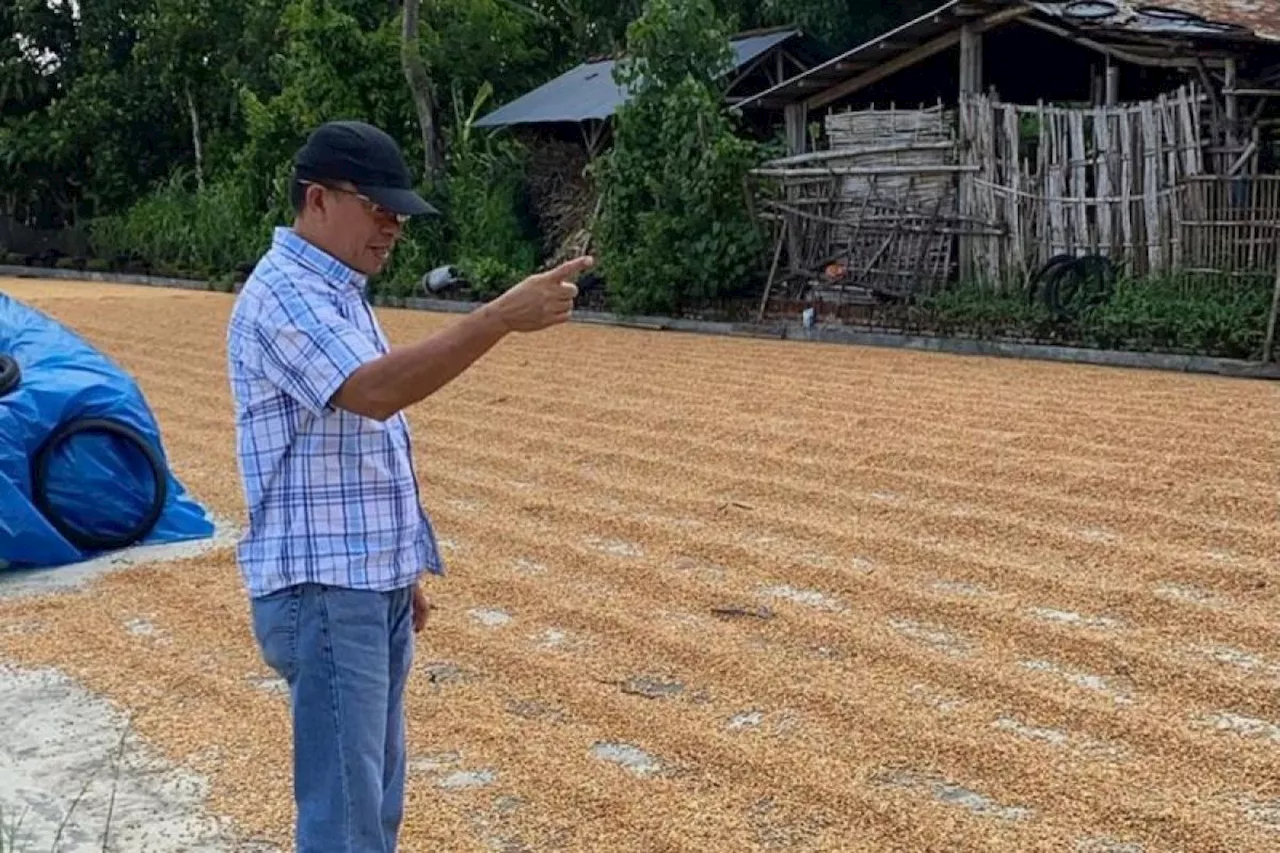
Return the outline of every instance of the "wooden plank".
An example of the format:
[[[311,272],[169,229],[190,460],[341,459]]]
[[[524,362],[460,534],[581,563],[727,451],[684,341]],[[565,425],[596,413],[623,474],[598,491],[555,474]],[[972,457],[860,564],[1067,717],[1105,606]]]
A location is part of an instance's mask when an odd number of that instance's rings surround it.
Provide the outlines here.
[[[1036,162],[1034,168],[1028,163],[1028,178],[1026,191],[1037,199],[1034,224],[1039,260],[1042,264],[1052,253],[1048,220],[1048,209],[1046,204],[1039,200],[1047,189],[1045,164],[1047,160],[1047,130],[1045,126],[1044,107],[1042,101],[1037,104],[1036,120],[1038,133]],[[1017,113],[1021,117],[1022,111],[1018,108]]]
[[[1096,178],[1096,191],[1099,199],[1108,199],[1112,194],[1111,164],[1112,154],[1110,125],[1111,121],[1110,110],[1098,109],[1093,112],[1093,130],[1097,155]],[[1099,248],[1100,253],[1110,257],[1114,251],[1112,239],[1112,209],[1110,201],[1100,201],[1096,210]]]
[[[922,142],[904,144],[900,143],[862,146],[843,146],[827,150],[804,153],[778,158],[764,163],[765,167],[781,167],[842,159],[852,159],[866,155],[947,151],[955,147],[953,142]]]
[[[1280,251],[1277,251],[1277,265],[1275,283],[1269,317],[1266,336],[1263,351],[1263,362],[1273,361],[1277,322],[1277,316],[1280,312]]]
[[[1238,113],[1239,101],[1235,91],[1237,83],[1237,64],[1235,59],[1229,59],[1226,64],[1223,90],[1224,96],[1227,140],[1227,146],[1234,151],[1239,144],[1238,129]]]
[[[783,218],[777,237],[770,270],[757,315],[757,321],[763,321],[766,311],[771,290],[776,277],[782,248],[786,240],[789,219]]]
[[[807,135],[806,131],[807,117],[807,108],[803,102],[788,103],[784,108],[784,118],[788,153],[794,155],[803,154],[807,149]]]
[[[1084,114],[1078,110],[1073,110],[1068,116],[1068,129],[1070,136],[1070,149],[1071,179],[1072,195],[1081,200],[1073,205],[1076,232],[1075,249],[1092,251],[1095,244],[1089,225],[1087,196],[1088,192],[1086,159],[1087,155],[1084,139]]]
[[[999,180],[996,148],[994,133],[994,119],[998,106],[988,98],[980,115],[979,132],[981,159],[981,173],[985,179],[984,184],[979,187],[978,214],[984,221],[995,221],[995,196],[992,188]],[[983,272],[989,286],[998,286],[1000,277],[1000,241],[984,240],[982,246]]]
[[[1164,168],[1160,183],[1161,187],[1171,187],[1177,184],[1180,173],[1179,144],[1175,111],[1176,107],[1169,102],[1167,95],[1161,93],[1158,99],[1156,113],[1160,132],[1161,146],[1165,153],[1162,164]]]
[[[909,176],[951,174],[978,171],[980,167],[976,165],[954,164],[910,164],[899,166],[870,166],[858,167],[850,166],[777,168],[761,167],[752,170],[752,174],[764,177],[791,178],[847,177],[884,176]]]
[[[963,154],[963,163],[967,166],[975,166],[978,158],[975,142],[976,116],[985,99],[979,94],[962,96],[959,101],[960,107],[959,121],[961,150]],[[967,219],[975,217],[976,190],[971,171],[960,174],[958,185],[958,215]],[[967,234],[957,239],[959,258],[959,275],[962,280],[970,280],[974,274],[974,248],[977,242]]]
[[[959,92],[961,96],[981,93],[983,89],[982,35],[971,23],[961,26],[959,60]]]
[[[1185,170],[1187,175],[1197,175],[1203,172],[1202,158],[1200,142],[1198,115],[1199,111],[1192,109],[1191,94],[1184,88],[1179,97],[1178,108],[1182,134],[1185,146]]]
[[[1051,255],[1055,255],[1068,252],[1070,248],[1069,225],[1063,203],[1060,199],[1066,195],[1065,161],[1067,149],[1062,128],[1063,122],[1060,113],[1054,112],[1047,116],[1049,127],[1048,137],[1049,151],[1046,167],[1048,176],[1047,199],[1052,230]]]
[[[1166,151],[1163,159],[1164,173],[1159,183],[1160,188],[1175,188],[1179,183],[1179,140],[1177,128],[1176,104],[1170,102],[1167,95],[1163,93],[1158,97],[1156,114],[1158,121],[1161,145]],[[1161,194],[1160,212],[1162,236],[1162,256],[1170,267],[1175,263],[1175,248],[1178,241],[1177,206],[1176,193]]]
[[[1072,31],[1035,17],[1027,17],[1023,23],[1055,34],[1063,38],[1117,59],[1140,66],[1164,68],[1196,68],[1198,63],[1196,58],[1149,56],[1104,44],[1083,36],[1077,31]],[[1219,65],[1222,61],[1209,58],[1201,58],[1205,65]]]
[[[1132,195],[1135,167],[1134,123],[1129,113],[1123,112],[1118,114],[1119,120],[1121,156],[1121,198],[1120,209],[1123,240],[1123,255],[1132,259],[1135,251],[1135,239],[1132,204]]]
[[[1022,215],[1024,203],[1021,197],[1021,179],[1020,130],[1017,111],[1005,108],[1003,112],[1003,129],[1005,137],[1004,182],[1012,191],[1006,197],[1005,209],[1010,231],[1010,271],[1016,270],[1020,277],[1024,279],[1029,275],[1026,247],[1023,230]]]
[[[1143,177],[1142,194],[1145,218],[1145,233],[1148,263],[1152,272],[1159,269],[1161,264],[1160,248],[1161,234],[1157,195],[1160,153],[1158,133],[1153,105],[1149,100],[1141,104],[1141,120],[1143,151]]]

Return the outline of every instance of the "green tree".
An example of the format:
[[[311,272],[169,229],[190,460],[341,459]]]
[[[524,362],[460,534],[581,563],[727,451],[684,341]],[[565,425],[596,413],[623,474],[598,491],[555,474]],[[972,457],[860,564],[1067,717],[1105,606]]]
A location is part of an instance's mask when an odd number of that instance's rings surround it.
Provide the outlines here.
[[[615,78],[632,96],[618,112],[614,147],[598,163],[604,201],[596,231],[602,269],[614,307],[625,313],[675,312],[740,291],[753,281],[762,254],[763,236],[751,213],[746,181],[759,156],[755,145],[737,136],[723,105],[720,80],[733,61],[726,28],[709,0],[650,0],[643,15],[628,28],[628,57],[616,67]]]

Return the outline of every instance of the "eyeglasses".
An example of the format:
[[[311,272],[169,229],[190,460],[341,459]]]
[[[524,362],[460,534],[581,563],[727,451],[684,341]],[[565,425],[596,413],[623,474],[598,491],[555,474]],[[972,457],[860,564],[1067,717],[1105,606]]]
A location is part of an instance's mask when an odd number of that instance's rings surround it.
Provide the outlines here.
[[[317,185],[334,192],[352,195],[359,199],[375,217],[394,220],[398,225],[402,226],[408,222],[411,217],[407,214],[396,213],[388,210],[362,193],[357,191],[339,187],[316,181],[305,181],[300,181],[304,186],[311,185]]]

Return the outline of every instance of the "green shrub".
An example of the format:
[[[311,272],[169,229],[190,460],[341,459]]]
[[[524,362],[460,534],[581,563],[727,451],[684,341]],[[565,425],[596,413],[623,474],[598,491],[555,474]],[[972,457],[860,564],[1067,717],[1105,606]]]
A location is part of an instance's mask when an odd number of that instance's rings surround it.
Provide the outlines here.
[[[501,260],[485,256],[463,262],[459,267],[468,281],[469,289],[473,296],[481,300],[486,301],[504,292],[524,277],[520,271]]]
[[[1112,299],[1082,315],[1079,322],[1084,339],[1095,346],[1169,350],[1245,358],[1260,358],[1274,282],[1266,277],[1259,276],[1228,285],[1200,280],[1120,280]]]
[[[179,170],[166,182],[122,214],[97,218],[90,226],[94,252],[97,256],[138,255],[150,261],[158,274],[207,276],[236,266],[259,255],[269,244],[270,230],[260,212],[254,209],[250,193],[244,182],[230,176],[207,184],[203,192],[191,189],[186,174]]]
[[[1207,281],[1164,279],[1119,279],[1109,299],[1061,322],[1055,322],[1042,304],[1029,301],[1023,292],[999,293],[967,284],[921,300],[903,313],[905,322],[943,334],[969,334],[984,338],[1032,338],[1101,348],[1143,351],[1163,351],[1247,359],[1260,359],[1274,282],[1268,277],[1260,276],[1227,285]]]
[[[635,94],[618,111],[614,146],[595,166],[603,192],[601,215],[595,230],[601,266],[614,307],[622,313],[674,313],[743,292],[754,283],[763,265],[766,238],[751,212],[747,186],[750,169],[761,159],[760,147],[738,136],[724,108],[718,78],[732,63],[728,34],[709,0],[649,0],[643,15],[628,28],[629,58],[615,67],[615,80]]]
[[[524,178],[527,152],[517,141],[492,134],[479,134],[474,131],[473,122],[493,89],[486,82],[477,94],[466,117],[462,117],[459,93],[454,91],[455,125],[449,159],[449,172],[447,182],[447,209],[452,232],[451,257],[472,283],[475,294],[486,299],[497,295],[537,269],[539,261],[539,243],[537,230],[529,213]]]
[[[89,271],[102,273],[110,270],[110,263],[106,259],[98,258],[92,258],[87,261],[84,268]]]

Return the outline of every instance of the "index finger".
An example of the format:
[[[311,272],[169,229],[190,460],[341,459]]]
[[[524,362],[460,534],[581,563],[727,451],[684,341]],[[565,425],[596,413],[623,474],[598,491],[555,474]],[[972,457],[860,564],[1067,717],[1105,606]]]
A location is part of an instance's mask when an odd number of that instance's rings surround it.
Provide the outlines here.
[[[589,255],[584,255],[565,262],[545,272],[538,274],[539,278],[552,281],[562,281],[572,277],[594,266],[594,258]]]

